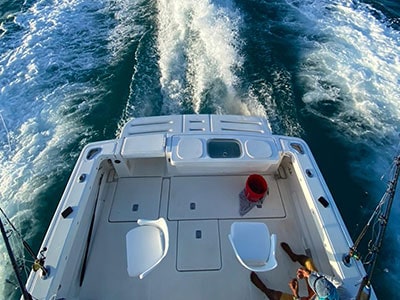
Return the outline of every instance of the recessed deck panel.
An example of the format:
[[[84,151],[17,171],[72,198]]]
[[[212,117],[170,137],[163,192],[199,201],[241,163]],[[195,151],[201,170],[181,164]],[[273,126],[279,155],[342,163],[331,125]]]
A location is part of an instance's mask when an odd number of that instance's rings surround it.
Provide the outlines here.
[[[147,219],[156,219],[159,217],[159,213],[162,177],[147,177],[145,178],[123,178],[119,179],[111,210],[109,217],[109,222],[121,222],[136,221],[140,218]]]
[[[239,215],[240,206],[239,194],[244,189],[248,176],[202,176],[192,177],[173,177],[171,180],[171,187],[168,216],[170,220],[212,219],[227,219],[250,218],[284,218],[286,215],[278,186],[275,180],[270,176],[264,176],[269,186],[269,193],[266,197],[261,207],[255,207],[243,217]]]
[[[198,220],[194,221],[178,221],[178,228],[177,263],[177,271],[193,271],[216,270],[221,268],[220,238],[218,224],[218,220]]]

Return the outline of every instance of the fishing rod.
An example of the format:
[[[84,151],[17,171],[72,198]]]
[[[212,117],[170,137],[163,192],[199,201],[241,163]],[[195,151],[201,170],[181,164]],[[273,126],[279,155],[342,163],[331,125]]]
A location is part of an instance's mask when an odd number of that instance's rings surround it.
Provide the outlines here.
[[[18,236],[22,242],[24,247],[33,258],[35,258],[35,255],[33,251],[29,245],[22,236],[7,216],[2,208],[0,206],[0,211],[3,215],[7,222],[11,227],[13,230]]]
[[[9,236],[5,230],[3,221],[2,216],[6,219],[7,225],[11,227],[11,232],[17,234],[17,235],[26,251],[27,251],[33,260],[32,270],[35,272],[41,269],[41,277],[46,278],[49,273],[48,269],[44,266],[45,258],[44,252],[48,249],[44,247],[40,252],[38,258],[32,249],[29,245],[7,216],[3,209],[0,206],[0,213],[1,211],[0,220],[0,226],[1,232],[7,251],[9,257],[14,270],[15,275],[24,300],[31,300],[32,296],[28,293],[22,281],[21,276],[17,262],[10,244]]]
[[[384,237],[389,217],[395,194],[400,173],[400,155],[394,158],[394,171],[393,175],[383,196],[367,223],[364,227],[353,246],[350,249],[348,254],[343,257],[343,261],[345,265],[350,265],[352,258],[359,260],[361,259],[360,253],[358,252],[357,248],[370,226],[373,220],[376,219],[375,224],[379,224],[378,232],[375,239],[371,239],[368,244],[368,249],[369,251],[366,257],[369,257],[368,261],[364,261],[363,265],[368,265],[366,275],[362,280],[356,298],[358,300],[365,300],[370,299],[371,289],[371,283],[372,275],[374,271],[377,259]]]
[[[33,299],[31,295],[28,292],[23,282],[22,281],[18,268],[18,264],[17,263],[10,244],[7,234],[4,227],[3,222],[0,215],[0,228],[1,232],[10,260],[16,276],[18,283],[20,289],[24,300],[31,300]]]
[[[48,276],[49,270],[44,267],[44,263],[45,259],[44,253],[47,249],[45,248],[40,251],[40,256],[38,257],[37,258],[34,252],[30,246],[26,241],[7,216],[3,209],[0,206],[0,211],[13,231],[17,234],[19,239],[21,240],[22,244],[33,260],[34,262],[32,266],[33,271],[35,272],[39,270],[43,271],[41,275],[43,279],[44,278]]]

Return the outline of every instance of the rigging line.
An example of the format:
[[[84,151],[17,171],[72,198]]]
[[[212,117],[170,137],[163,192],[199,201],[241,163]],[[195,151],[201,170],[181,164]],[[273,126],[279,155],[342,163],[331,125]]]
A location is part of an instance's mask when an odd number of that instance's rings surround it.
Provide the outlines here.
[[[396,168],[392,178],[389,182],[388,187],[385,194],[388,198],[388,201],[384,212],[380,215],[379,220],[380,227],[376,241],[373,246],[374,246],[372,253],[372,258],[371,263],[368,269],[367,276],[367,283],[369,286],[375,267],[378,253],[382,245],[387,225],[389,219],[390,213],[394,198],[397,187],[398,180],[400,173],[400,154],[395,159]]]
[[[13,236],[16,240],[14,240],[14,245],[12,246],[16,247],[17,240],[23,245],[24,249],[28,252],[30,257],[35,261],[37,260],[34,252],[27,241],[25,240],[21,234],[14,225],[5,213],[3,209],[0,206],[0,211],[3,216],[6,219],[8,226],[12,227],[11,228],[11,233],[16,233],[17,237]],[[25,276],[28,276],[31,268],[27,267],[27,263],[31,263],[32,261],[25,258],[25,257],[24,253],[18,253],[16,258],[14,253],[13,253],[20,270],[19,274],[24,273]],[[16,249],[21,250],[20,246]]]
[[[3,225],[3,222],[0,217],[0,229],[7,251],[9,257],[17,279],[19,287],[21,291],[24,300],[32,300],[32,297],[28,292],[25,286],[22,281],[21,277],[18,270],[18,265],[15,258],[10,244],[8,239],[7,234]]]
[[[6,125],[5,121],[1,112],[0,111],[0,116],[3,126],[5,130],[8,143],[9,149],[10,152],[11,150],[11,144],[9,131]]]
[[[18,236],[22,243],[24,247],[33,259],[36,259],[36,256],[34,252],[30,246],[25,240],[18,230],[16,228],[11,221],[7,216],[2,208],[0,206],[0,211],[4,217],[7,221],[7,222]]]
[[[368,261],[363,263],[364,265],[368,265],[368,269],[366,270],[366,274],[363,278],[356,297],[357,300],[362,299],[370,299],[371,291],[371,283],[372,277],[376,264],[378,258],[378,254],[382,246],[383,241],[391,210],[397,187],[398,180],[400,175],[400,153],[393,159],[393,165],[395,165],[394,171],[391,178],[388,183],[388,186],[383,197],[378,206],[375,210],[374,214],[379,210],[380,213],[373,227],[379,226],[377,235],[371,239],[368,244],[369,251],[367,255]],[[354,244],[347,255],[342,258],[345,265],[349,265],[351,256],[359,260],[357,249],[356,251],[357,244]],[[384,210],[382,206],[382,203],[387,203]]]
[[[383,238],[395,193],[400,170],[400,153],[394,159],[388,173],[393,177],[388,181],[388,186],[385,192],[368,221],[363,228],[361,232],[358,236],[352,247],[350,247],[348,254],[343,256],[343,261],[345,265],[349,265],[352,257],[357,260],[361,260],[360,254],[357,249],[372,223],[372,237],[368,244],[368,252],[363,263],[368,265],[372,263],[372,270],[376,260],[376,256],[379,251]],[[367,279],[369,283],[371,276],[370,275]],[[385,213],[383,213],[384,205],[386,209]],[[375,228],[379,225],[378,229]]]
[[[134,92],[132,88],[132,84],[135,80],[137,73],[139,72],[140,54],[142,47],[146,47],[146,46],[143,41],[147,36],[150,32],[154,30],[154,26],[149,26],[151,27],[143,32],[143,33],[138,40],[134,55],[135,63],[133,67],[133,72],[131,76],[130,86],[129,89],[129,93],[125,107],[122,113],[121,119],[118,123],[118,127],[117,129],[116,136],[119,136],[122,131],[123,126],[127,121],[128,120],[134,116],[129,114],[133,112],[132,111],[131,107],[134,106],[131,102]],[[134,108],[133,111],[135,110]]]
[[[385,203],[387,206],[388,200],[390,201],[391,194],[393,187],[394,181],[390,181],[388,187],[386,191],[376,208],[373,214],[367,224],[368,227],[372,221],[374,221],[371,227],[371,238],[368,243],[368,252],[364,259],[364,264],[368,265],[372,263],[374,259],[375,253],[378,250],[376,246],[379,242],[379,238],[383,233],[382,222],[387,222],[386,217],[383,211]],[[395,176],[396,169],[397,163],[396,165],[397,160],[391,164],[389,175]]]
[[[382,175],[380,179],[382,181],[385,177],[389,175],[389,176],[395,173],[396,166],[397,162],[396,158],[395,158],[390,165],[389,167],[388,165],[388,170],[384,173]],[[397,148],[395,152],[399,154],[397,155],[400,155],[400,141],[397,146]],[[400,138],[400,135],[399,136]]]
[[[379,213],[380,212],[382,207],[385,202],[385,196],[383,196],[374,211],[370,218],[366,224],[363,228],[361,232],[356,240],[354,244],[351,248],[351,251],[357,252],[357,248],[359,244],[365,235],[371,224],[375,218]]]
[[[376,245],[378,241],[378,238],[381,233],[380,222],[379,223],[380,220],[378,216],[374,222],[373,226],[372,227],[371,238],[368,243],[368,252],[363,260],[363,264],[365,265],[369,265],[373,261],[374,255],[374,251],[376,251]],[[382,214],[382,210],[379,211],[380,215]]]

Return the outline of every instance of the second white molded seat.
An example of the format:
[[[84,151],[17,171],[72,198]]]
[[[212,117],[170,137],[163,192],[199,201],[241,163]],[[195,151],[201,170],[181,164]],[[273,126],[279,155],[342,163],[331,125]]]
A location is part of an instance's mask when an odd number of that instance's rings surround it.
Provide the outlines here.
[[[268,228],[265,223],[253,222],[234,222],[231,226],[231,231],[229,235],[229,238],[238,261],[246,268],[255,272],[263,272],[271,270],[277,266],[277,262],[275,256],[277,238],[275,233],[271,235]]]

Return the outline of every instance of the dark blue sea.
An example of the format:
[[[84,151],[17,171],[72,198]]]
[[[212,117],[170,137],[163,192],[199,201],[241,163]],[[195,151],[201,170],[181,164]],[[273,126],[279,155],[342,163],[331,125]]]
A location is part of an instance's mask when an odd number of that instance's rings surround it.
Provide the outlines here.
[[[310,146],[353,238],[357,237],[386,189],[390,164],[399,149],[400,114],[400,3],[396,0],[100,0],[0,0],[0,204],[28,242],[37,251],[80,151],[87,142],[116,138],[122,125],[132,117],[172,114],[197,113],[259,115],[267,117],[275,133],[303,137]],[[397,196],[394,203],[380,257],[372,279],[379,299],[397,299],[400,285],[400,200]],[[0,299],[18,299],[18,294],[4,245],[0,242]]]

